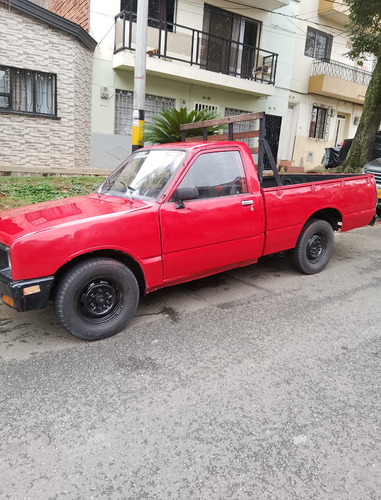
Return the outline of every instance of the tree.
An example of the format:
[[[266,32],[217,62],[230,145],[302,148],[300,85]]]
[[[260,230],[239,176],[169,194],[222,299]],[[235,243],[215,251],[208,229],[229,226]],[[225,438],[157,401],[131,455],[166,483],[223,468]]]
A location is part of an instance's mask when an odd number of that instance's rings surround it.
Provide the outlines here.
[[[343,171],[352,172],[360,170],[366,162],[370,160],[375,134],[379,127],[381,122],[381,0],[343,0],[349,7],[349,21],[348,26],[350,34],[350,39],[353,44],[351,49],[348,54],[353,59],[361,63],[361,59],[368,54],[372,54],[377,57],[377,61],[366,93],[362,115],[353,141],[348,155],[343,164]]]
[[[144,141],[156,144],[160,144],[172,142],[177,142],[181,141],[181,137],[180,124],[193,123],[216,118],[216,112],[207,109],[190,111],[186,108],[182,108],[180,109],[163,109],[158,115],[154,116],[152,124],[146,125],[144,132]],[[202,136],[202,129],[187,130],[186,137],[193,137]],[[219,127],[209,127],[207,132],[212,133],[217,131]]]

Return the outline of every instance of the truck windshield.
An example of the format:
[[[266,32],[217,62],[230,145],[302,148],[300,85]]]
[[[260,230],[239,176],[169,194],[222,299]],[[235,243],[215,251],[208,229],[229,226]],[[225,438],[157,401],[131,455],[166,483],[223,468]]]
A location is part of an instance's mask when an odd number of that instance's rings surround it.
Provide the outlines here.
[[[186,152],[179,150],[174,150],[152,149],[150,150],[140,150],[129,156],[125,162],[105,180],[98,190],[99,194],[105,194],[133,199],[152,201],[158,200],[170,179],[182,162],[185,157]]]

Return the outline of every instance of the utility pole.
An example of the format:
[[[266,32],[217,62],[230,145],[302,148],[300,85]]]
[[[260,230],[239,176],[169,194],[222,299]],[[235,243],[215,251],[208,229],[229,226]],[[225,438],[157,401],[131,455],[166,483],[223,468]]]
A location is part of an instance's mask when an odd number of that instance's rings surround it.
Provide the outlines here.
[[[133,111],[132,144],[132,151],[135,151],[143,146],[144,116],[145,114],[145,99],[146,77],[146,62],[147,40],[148,10],[148,0],[139,0],[137,3],[137,19],[136,36],[135,59],[134,82]]]

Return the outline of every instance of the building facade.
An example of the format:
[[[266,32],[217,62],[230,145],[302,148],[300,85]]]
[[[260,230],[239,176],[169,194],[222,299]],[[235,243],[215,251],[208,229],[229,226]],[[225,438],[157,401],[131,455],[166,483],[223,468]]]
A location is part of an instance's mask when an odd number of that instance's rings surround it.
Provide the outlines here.
[[[299,0],[264,0],[232,2],[221,0],[200,1],[176,0],[150,0],[149,5],[149,16],[147,40],[146,121],[150,121],[153,114],[165,107],[176,107],[185,106],[190,109],[207,107],[216,111],[220,117],[245,112],[264,111],[272,117],[278,142],[282,119],[287,116],[288,92],[291,82],[294,41],[289,33],[290,23],[281,13],[287,13],[291,17],[297,15]],[[105,2],[89,0],[89,33],[99,42],[94,55],[92,106],[92,165],[96,167],[115,166],[131,151],[132,109],[134,82],[136,19],[137,2],[133,0],[112,0]],[[65,2],[67,11],[57,11],[69,18],[79,21],[82,9],[87,2],[80,0],[76,2]],[[64,2],[53,1],[49,4],[51,9]]]
[[[84,171],[91,166],[91,96],[93,53],[96,43],[83,28],[27,0],[13,0],[9,2],[0,2],[0,127],[1,132],[0,149],[0,170],[23,170],[40,168]]]
[[[225,0],[149,0],[149,18],[147,32],[146,123],[163,108],[185,106],[189,109],[209,108],[215,110],[220,117],[255,111],[266,111],[268,138],[279,164],[302,166],[306,171],[320,166],[325,149],[341,143],[344,138],[353,136],[360,117],[365,94],[371,76],[372,60],[361,69],[344,55],[349,49],[345,26],[348,16],[344,3],[334,0],[241,0],[233,2]],[[98,41],[94,56],[92,95],[92,167],[115,167],[131,150],[132,116],[134,82],[137,0],[67,0],[49,0],[50,9],[78,23]]]
[[[301,0],[296,30],[294,35],[296,40],[292,79],[290,89],[288,111],[285,123],[285,133],[280,153],[283,159],[292,161],[294,165],[301,165],[306,170],[315,169],[321,162],[325,148],[335,147],[341,144],[345,138],[354,136],[360,119],[367,88],[371,78],[375,60],[371,57],[364,60],[361,67],[346,56],[350,46],[346,26],[348,19],[348,8],[343,2],[336,0]]]

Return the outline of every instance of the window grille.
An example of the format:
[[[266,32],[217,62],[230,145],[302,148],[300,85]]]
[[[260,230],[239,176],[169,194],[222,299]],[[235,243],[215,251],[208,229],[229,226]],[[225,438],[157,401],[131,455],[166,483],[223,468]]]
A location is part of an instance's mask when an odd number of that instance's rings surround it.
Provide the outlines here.
[[[32,114],[57,116],[56,87],[57,78],[55,74],[40,72],[17,68],[0,66],[0,111],[6,111]]]
[[[240,122],[234,123],[234,132],[247,132],[253,130],[255,126],[255,121],[246,121],[244,122]],[[231,108],[225,108],[225,117],[235,116],[252,112],[253,111],[248,111]],[[251,148],[256,147],[259,145],[255,142],[259,142],[254,138],[245,138],[240,140],[245,143]]]
[[[304,54],[309,57],[316,59],[330,59],[331,55],[332,45],[333,36],[321,31],[308,27],[307,30],[307,34],[305,46],[305,50]]]
[[[197,111],[207,109],[205,110],[214,111],[217,115],[219,111],[219,106],[217,105],[213,105],[202,103],[196,102],[194,105],[194,109]]]
[[[124,90],[120,90],[116,89],[115,116],[115,134],[126,135],[132,135],[133,96],[133,92]],[[146,94],[145,99],[145,123],[147,124],[152,123],[152,119],[155,114],[159,113],[166,108],[175,108],[175,99],[158,96],[154,95]]]
[[[330,108],[317,104],[313,104],[311,119],[309,133],[309,138],[314,139],[327,141],[328,140],[330,120],[331,115]]]

